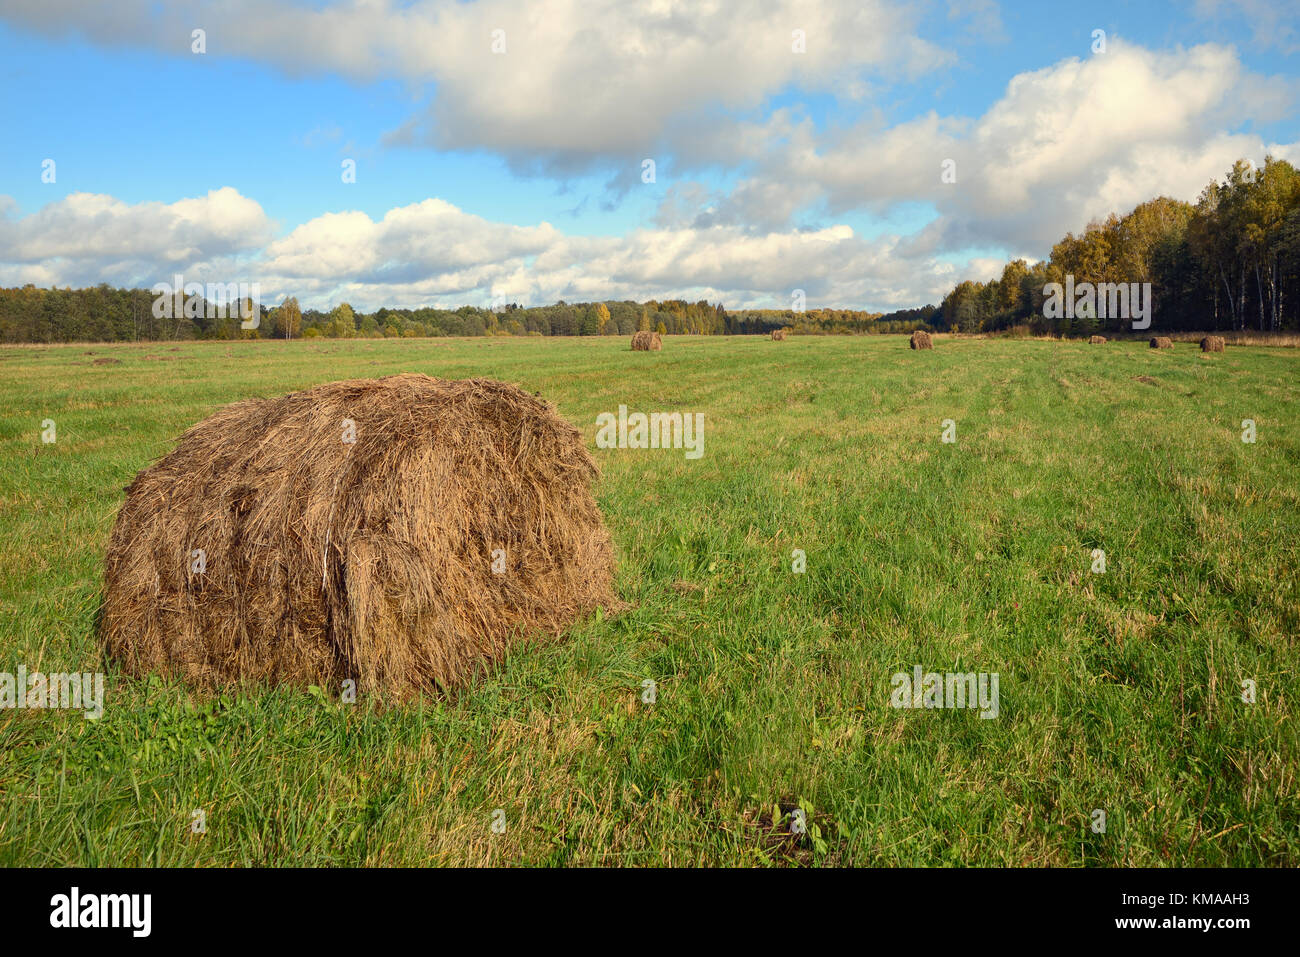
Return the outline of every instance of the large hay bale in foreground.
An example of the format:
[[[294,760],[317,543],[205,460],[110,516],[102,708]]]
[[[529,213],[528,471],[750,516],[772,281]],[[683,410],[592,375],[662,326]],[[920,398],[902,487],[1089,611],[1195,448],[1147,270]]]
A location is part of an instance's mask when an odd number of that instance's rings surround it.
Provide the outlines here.
[[[916,330],[911,335],[909,343],[910,348],[914,350],[923,349],[933,349],[932,338],[928,332],[921,330]]]
[[[784,341],[787,336],[787,331],[783,329],[772,330],[771,337],[772,341]]]
[[[1200,347],[1203,352],[1223,352],[1225,349],[1226,341],[1224,337],[1211,335],[1204,337],[1200,340]]]
[[[658,351],[662,349],[662,341],[659,332],[639,331],[634,333],[631,344],[631,349],[635,351]]]
[[[1092,344],[1104,344],[1108,341],[1106,337],[1101,336],[1097,335],[1090,336],[1089,343]]]
[[[547,403],[513,386],[489,380],[440,380],[410,373],[376,380],[338,381],[279,398],[238,401],[186,431],[175,450],[139,474],[128,488],[108,549],[100,636],[108,652],[131,675],[159,671],[211,690],[241,679],[331,684],[354,678],[358,689],[397,697],[453,685],[502,656],[513,642],[539,634],[556,635],[596,605],[614,606],[612,546],[589,487],[599,474],[578,430],[563,421]]]
[[[1149,347],[1153,349],[1173,349],[1173,340],[1168,337],[1154,337],[1150,339]]]

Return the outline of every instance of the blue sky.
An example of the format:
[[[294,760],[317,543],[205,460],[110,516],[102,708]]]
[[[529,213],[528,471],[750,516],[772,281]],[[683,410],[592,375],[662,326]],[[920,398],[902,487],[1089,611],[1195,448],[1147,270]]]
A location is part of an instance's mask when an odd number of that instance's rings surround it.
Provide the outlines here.
[[[313,305],[479,304],[498,295],[533,303],[590,298],[706,297],[735,305],[784,305],[792,289],[806,288],[812,304],[887,310],[936,300],[957,279],[985,276],[1009,255],[1045,256],[1054,237],[1161,192],[1188,200],[1237,156],[1298,158],[1297,66],[1300,50],[1293,4],[1258,2],[1084,2],[1062,5],[964,0],[917,5],[747,0],[708,14],[693,6],[534,2],[353,4],[138,3],[0,2],[0,70],[7,92],[0,113],[7,145],[0,153],[0,284],[153,284],[179,268],[212,281],[260,279],[267,301],[290,293]],[[939,183],[938,164],[952,157],[957,183]],[[191,52],[194,27],[206,30],[207,52]],[[807,52],[788,50],[793,29],[803,28]],[[56,160],[56,182],[41,182],[41,162]],[[356,183],[341,181],[343,160],[356,160]],[[641,182],[643,159],[655,159],[655,182]],[[1095,29],[1106,30],[1107,52],[1092,51]],[[496,28],[505,29],[506,51],[490,50]]]

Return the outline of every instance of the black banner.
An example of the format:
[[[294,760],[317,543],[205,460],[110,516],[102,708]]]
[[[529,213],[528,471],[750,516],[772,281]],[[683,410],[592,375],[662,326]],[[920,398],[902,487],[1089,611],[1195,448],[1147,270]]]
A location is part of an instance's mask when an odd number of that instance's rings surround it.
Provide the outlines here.
[[[597,933],[611,942],[661,939],[670,927],[702,926],[734,940],[841,926],[865,942],[898,939],[951,947],[959,941],[1004,940],[1020,931],[1048,933],[1050,941],[1135,938],[1144,942],[1201,940],[1228,947],[1259,930],[1276,935],[1291,923],[1300,879],[1295,870],[807,870],[715,872],[650,870],[541,872],[536,870],[455,871],[421,870],[0,870],[0,906],[6,943],[36,937],[116,940],[128,945],[150,941],[214,944],[283,939],[300,944],[374,943],[375,932],[480,926],[496,947],[515,934],[526,947],[530,937]]]

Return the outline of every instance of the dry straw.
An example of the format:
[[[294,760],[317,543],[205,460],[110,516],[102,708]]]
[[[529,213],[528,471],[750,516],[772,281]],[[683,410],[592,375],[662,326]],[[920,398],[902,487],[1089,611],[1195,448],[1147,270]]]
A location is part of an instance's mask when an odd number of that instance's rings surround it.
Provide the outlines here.
[[[1089,342],[1091,344],[1104,344],[1109,340],[1102,336],[1094,335],[1090,337]]]
[[[784,329],[777,329],[772,331],[771,338],[774,341],[784,341],[787,336],[787,331]]]
[[[658,351],[662,349],[662,341],[659,332],[639,331],[634,333],[632,337],[631,348],[634,351]]]
[[[1225,349],[1225,340],[1222,336],[1213,335],[1204,337],[1200,341],[1200,347],[1203,352],[1223,352]]]
[[[912,350],[924,349],[933,349],[932,339],[929,333],[922,330],[916,330],[911,335],[909,345]]]
[[[527,637],[558,634],[595,606],[615,607],[612,547],[590,489],[599,474],[578,430],[563,421],[547,403],[511,385],[489,380],[441,380],[410,373],[381,379],[340,381],[279,398],[242,401],[224,408],[184,433],[175,450],[139,474],[129,487],[110,540],[100,633],[107,650],[129,674],[170,673],[206,690],[241,680],[331,683],[354,678],[359,690],[398,697],[456,685]]]
[[[1168,337],[1155,337],[1150,339],[1149,347],[1153,349],[1173,349],[1173,340]]]

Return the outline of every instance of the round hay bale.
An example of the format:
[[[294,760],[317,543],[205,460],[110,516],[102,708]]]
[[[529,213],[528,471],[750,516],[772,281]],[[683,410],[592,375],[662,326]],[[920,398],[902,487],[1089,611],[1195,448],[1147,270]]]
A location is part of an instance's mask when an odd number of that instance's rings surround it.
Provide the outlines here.
[[[458,684],[526,638],[558,634],[595,606],[618,607],[613,591],[614,552],[590,489],[599,472],[578,430],[562,420],[546,402],[511,385],[489,380],[444,380],[407,374],[378,379],[334,382],[279,398],[246,400],[226,407],[188,430],[171,453],[136,476],[117,517],[107,555],[100,637],[109,655],[134,676],[161,671],[209,691],[240,680],[326,684],[354,678],[360,690],[397,697]]]
[[[1212,335],[1204,337],[1200,340],[1200,347],[1203,352],[1223,352],[1225,349],[1226,341],[1224,337]]]
[[[662,348],[662,341],[659,332],[643,331],[634,332],[632,339],[631,348],[634,351],[660,351]]]
[[[1173,340],[1168,337],[1154,337],[1150,339],[1149,347],[1153,349],[1173,349]]]
[[[909,342],[910,348],[914,350],[923,349],[933,349],[932,338],[928,332],[921,330],[916,330],[911,335]]]
[[[787,330],[783,329],[772,330],[771,337],[772,341],[784,341],[787,336]]]
[[[1097,335],[1090,336],[1089,343],[1092,344],[1104,344],[1108,341],[1106,337],[1101,336]]]

